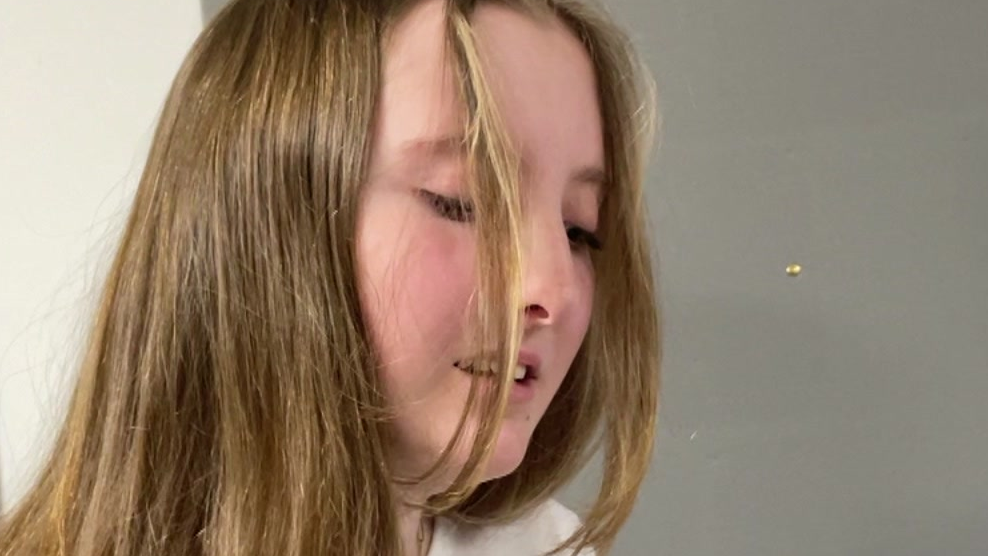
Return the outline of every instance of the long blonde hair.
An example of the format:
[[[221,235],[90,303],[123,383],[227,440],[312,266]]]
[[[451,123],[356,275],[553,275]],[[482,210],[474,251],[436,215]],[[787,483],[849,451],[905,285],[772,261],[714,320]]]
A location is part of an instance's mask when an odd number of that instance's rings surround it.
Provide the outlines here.
[[[388,465],[389,412],[358,301],[353,237],[360,187],[366,175],[384,45],[389,30],[415,0],[233,0],[199,35],[168,94],[123,235],[102,291],[64,423],[37,481],[0,524],[0,554],[97,556],[400,555],[394,484],[422,479],[396,477]],[[661,334],[644,214],[643,173],[655,125],[653,87],[627,39],[599,9],[573,0],[498,0],[537,17],[558,16],[584,44],[595,67],[604,129],[607,182],[600,222],[605,249],[593,254],[597,285],[590,329],[574,363],[538,427],[520,467],[508,476],[477,484],[499,430],[519,337],[520,247],[517,165],[486,86],[469,19],[477,1],[445,0],[450,58],[460,78],[478,241],[478,341],[496,350],[503,378],[493,395],[470,400],[468,410],[484,414],[467,461],[447,490],[429,499],[429,510],[460,521],[491,523],[514,519],[552,495],[573,478],[598,448],[604,451],[601,489],[581,528],[560,548],[590,546],[605,554],[631,511],[651,457],[658,405]],[[466,420],[432,472],[444,466]]]

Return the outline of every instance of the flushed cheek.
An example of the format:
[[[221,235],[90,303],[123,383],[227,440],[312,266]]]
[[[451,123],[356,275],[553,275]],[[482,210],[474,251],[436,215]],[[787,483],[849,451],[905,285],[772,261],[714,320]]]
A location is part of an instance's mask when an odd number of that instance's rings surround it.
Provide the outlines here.
[[[414,395],[424,393],[434,381],[433,373],[447,371],[455,357],[453,352],[462,342],[464,317],[473,287],[473,268],[472,251],[465,242],[435,229],[435,225],[425,222],[406,232],[401,240],[405,246],[395,256],[387,276],[383,276],[380,298],[382,304],[377,312],[378,348],[384,361],[390,362],[384,372],[407,384],[404,393]]]
[[[467,231],[457,234],[457,230],[436,230],[449,225],[424,223],[418,237],[413,241],[406,259],[406,271],[403,277],[406,287],[405,295],[411,312],[419,318],[450,326],[460,332],[461,318],[466,315],[466,308],[475,285],[472,241],[467,236]]]
[[[474,253],[472,241],[467,230],[432,233],[430,228],[443,226],[425,225],[421,239],[415,245],[408,258],[409,264],[409,274],[408,279],[414,287],[412,293],[424,310],[431,312],[443,312],[453,310],[463,313],[475,284]]]

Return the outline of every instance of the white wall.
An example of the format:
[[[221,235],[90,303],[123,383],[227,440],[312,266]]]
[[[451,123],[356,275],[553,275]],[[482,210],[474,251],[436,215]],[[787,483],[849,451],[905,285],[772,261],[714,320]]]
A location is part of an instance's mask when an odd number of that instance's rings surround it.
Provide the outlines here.
[[[201,27],[200,5],[193,0],[47,0],[43,2],[0,0],[0,507],[7,508],[22,492],[26,481],[46,451],[64,405],[55,400],[64,397],[75,369],[80,334],[139,175],[156,118],[173,76]]]

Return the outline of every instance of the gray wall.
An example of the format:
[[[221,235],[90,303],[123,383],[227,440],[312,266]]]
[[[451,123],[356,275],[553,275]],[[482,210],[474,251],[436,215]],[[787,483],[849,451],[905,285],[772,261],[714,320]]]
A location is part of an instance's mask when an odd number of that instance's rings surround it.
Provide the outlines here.
[[[226,0],[200,0],[203,23],[207,22],[212,19],[227,2]]]
[[[650,184],[665,318],[666,346],[660,437],[651,476],[617,548],[618,555],[988,555],[988,292],[988,1],[848,0],[810,1],[608,0],[616,16],[632,27],[659,81],[665,118],[664,136]],[[574,505],[590,491],[590,474],[568,494]],[[802,276],[789,278],[784,269],[793,262],[803,265]]]

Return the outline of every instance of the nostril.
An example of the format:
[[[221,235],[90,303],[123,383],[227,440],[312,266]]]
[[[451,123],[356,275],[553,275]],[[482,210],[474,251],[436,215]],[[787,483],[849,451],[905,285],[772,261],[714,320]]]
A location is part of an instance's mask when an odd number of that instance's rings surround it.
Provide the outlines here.
[[[526,307],[525,312],[526,316],[539,319],[543,319],[548,318],[549,315],[547,310],[543,306],[536,304],[531,304]]]

